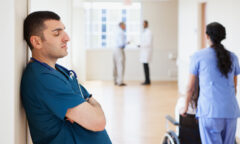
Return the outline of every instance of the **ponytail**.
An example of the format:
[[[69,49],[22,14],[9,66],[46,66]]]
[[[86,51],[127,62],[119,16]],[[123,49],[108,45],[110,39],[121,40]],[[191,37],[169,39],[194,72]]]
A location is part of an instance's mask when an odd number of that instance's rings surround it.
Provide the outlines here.
[[[224,26],[223,27],[220,23],[214,22],[209,24],[208,23],[206,30],[206,34],[210,37],[212,44],[211,46],[214,50],[216,54],[217,60],[217,66],[220,72],[227,78],[228,78],[228,73],[232,71],[232,64],[230,52],[224,48],[224,47],[221,43],[222,40],[225,39],[226,35],[226,32]]]
[[[219,44],[215,44],[211,46],[214,48],[216,54],[217,60],[217,66],[221,73],[227,78],[228,78],[228,73],[232,71],[232,63],[230,55],[230,52],[226,50],[222,44],[220,42]]]

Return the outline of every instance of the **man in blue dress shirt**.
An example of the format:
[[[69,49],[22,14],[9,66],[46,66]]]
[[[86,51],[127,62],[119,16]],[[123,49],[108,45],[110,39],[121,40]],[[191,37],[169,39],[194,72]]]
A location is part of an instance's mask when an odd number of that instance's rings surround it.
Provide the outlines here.
[[[49,11],[37,11],[39,12],[34,12],[27,16],[24,22],[24,37],[32,52],[32,58],[25,70],[22,78],[21,87],[21,92],[22,100],[26,113],[32,138],[34,144],[111,144],[111,141],[105,129],[106,122],[103,110],[102,110],[100,105],[83,86],[78,84],[77,77],[73,71],[56,64],[57,60],[67,55],[67,42],[70,40],[67,34],[64,30],[65,28],[58,15]]]
[[[125,61],[125,52],[124,50],[127,44],[126,33],[125,34],[126,26],[124,22],[120,22],[119,25],[116,36],[116,46],[113,53],[113,58],[114,68],[113,72],[114,80],[115,85],[121,86],[125,86],[126,84],[122,81],[124,81]]]

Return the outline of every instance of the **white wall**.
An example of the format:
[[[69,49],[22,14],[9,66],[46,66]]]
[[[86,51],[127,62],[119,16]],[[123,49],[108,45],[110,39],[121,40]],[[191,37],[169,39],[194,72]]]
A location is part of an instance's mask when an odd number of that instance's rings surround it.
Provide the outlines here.
[[[21,104],[19,92],[20,83],[22,72],[26,63],[26,57],[27,53],[26,46],[23,40],[23,20],[27,13],[27,0],[13,0],[3,1],[1,0],[0,10],[1,9],[0,17],[2,20],[0,26],[2,28],[0,37],[1,41],[1,51],[0,64],[2,68],[0,72],[1,77],[0,80],[0,95],[1,93],[0,110],[1,115],[0,124],[0,133],[1,137],[0,142],[2,144],[26,144],[26,121],[25,114],[23,108]]]
[[[150,72],[152,80],[175,80],[177,79],[176,75],[177,71],[176,62],[168,59],[168,55],[171,53],[176,56],[177,54],[177,0],[165,1],[150,1],[142,1],[142,18],[149,21],[150,28],[154,36],[153,60],[150,64]],[[86,57],[86,80],[113,80],[113,62],[112,49],[99,50],[93,49],[91,50],[87,50]],[[139,80],[143,81],[144,77],[142,64],[139,61],[139,51],[136,47],[136,49],[126,49],[126,61],[125,80]],[[173,77],[168,74],[172,73]]]
[[[239,8],[240,4],[240,1],[232,0],[208,0],[207,7],[207,22],[209,23],[215,21],[219,22],[225,26],[227,34],[227,37],[225,41],[224,39],[224,44],[226,47],[228,49],[235,52],[236,54],[240,55],[239,42],[239,34],[240,30],[239,26],[240,22],[240,18],[238,15],[239,11],[240,12]],[[217,5],[215,4],[218,3]]]
[[[73,0],[73,4],[72,27],[73,30],[72,35],[72,70],[73,68],[76,72],[78,76],[78,80],[81,81],[81,82],[86,80],[86,56],[85,37],[86,37],[85,30],[85,14],[83,0]]]
[[[177,62],[178,66],[178,86],[180,94],[185,94],[187,82],[188,82],[189,66],[190,57],[198,48],[198,0],[179,0],[178,11],[178,58]]]
[[[20,83],[23,70],[24,69],[27,62],[27,46],[23,39],[23,22],[27,14],[27,0],[15,0],[15,35],[14,33],[15,39],[15,53],[14,51],[15,57],[15,71],[14,69],[15,77],[14,81],[15,89],[15,138],[15,142],[14,143],[22,144],[26,144],[26,119],[25,112],[22,105],[19,93]]]

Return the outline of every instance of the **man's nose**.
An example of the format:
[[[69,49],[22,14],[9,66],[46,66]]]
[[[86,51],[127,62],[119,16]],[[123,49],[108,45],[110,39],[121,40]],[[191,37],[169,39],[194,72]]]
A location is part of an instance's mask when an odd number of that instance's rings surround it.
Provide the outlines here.
[[[70,38],[66,32],[65,33],[63,39],[64,42],[66,42],[70,41]]]

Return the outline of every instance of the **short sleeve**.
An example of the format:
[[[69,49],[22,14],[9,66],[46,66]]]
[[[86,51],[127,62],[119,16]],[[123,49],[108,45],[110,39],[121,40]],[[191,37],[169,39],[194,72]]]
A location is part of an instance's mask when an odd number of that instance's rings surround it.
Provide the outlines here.
[[[195,55],[191,56],[190,63],[190,73],[196,76],[198,76],[199,72],[198,74],[199,70],[199,61],[197,59],[196,53]]]
[[[233,57],[234,67],[234,74],[235,76],[239,74],[240,74],[240,70],[238,57],[237,56],[233,54],[234,59]]]
[[[70,84],[54,75],[50,74],[43,74],[40,81],[41,81],[42,90],[41,93],[40,98],[39,98],[43,103],[50,111],[51,112],[59,118],[63,120],[64,120],[67,110],[67,109],[72,108],[86,101],[85,100],[85,99],[81,97],[81,95],[77,93],[74,92]]]
[[[80,83],[79,85],[80,91],[82,92],[84,99],[89,98],[91,94],[87,91],[85,87],[83,87]]]

